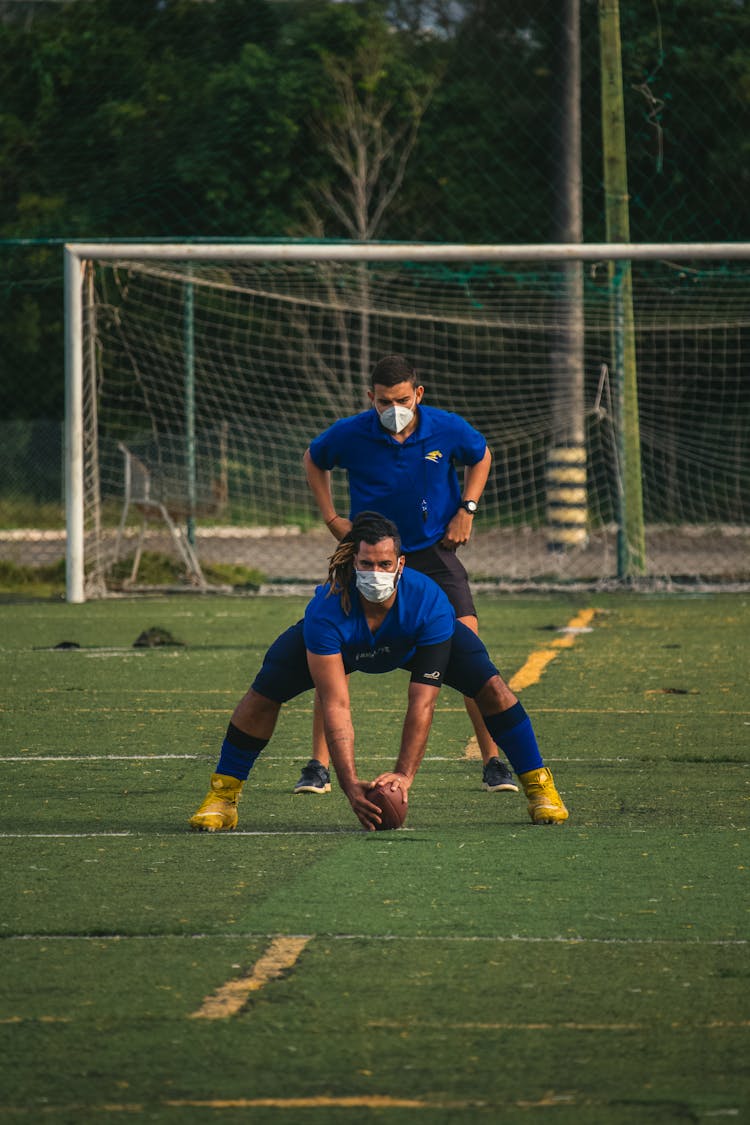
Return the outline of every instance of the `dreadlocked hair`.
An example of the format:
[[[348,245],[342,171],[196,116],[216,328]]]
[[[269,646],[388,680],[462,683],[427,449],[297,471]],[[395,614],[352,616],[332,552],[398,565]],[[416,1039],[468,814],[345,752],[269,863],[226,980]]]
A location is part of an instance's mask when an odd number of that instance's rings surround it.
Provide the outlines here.
[[[340,541],[329,561],[328,581],[329,589],[327,596],[340,593],[342,610],[348,615],[351,609],[350,587],[354,571],[354,559],[360,543],[364,542],[372,546],[386,538],[393,538],[397,557],[401,552],[401,541],[397,526],[393,522],[376,512],[364,511],[356,516],[350,530]]]

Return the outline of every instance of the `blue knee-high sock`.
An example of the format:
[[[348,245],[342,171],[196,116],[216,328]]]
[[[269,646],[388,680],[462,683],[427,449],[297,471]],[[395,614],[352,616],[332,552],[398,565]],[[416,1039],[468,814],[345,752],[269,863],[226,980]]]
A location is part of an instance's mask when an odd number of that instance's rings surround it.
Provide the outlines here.
[[[251,769],[260,753],[267,744],[268,739],[260,739],[242,732],[230,721],[221,749],[219,760],[215,772],[221,774],[228,775],[244,781],[248,776]]]
[[[517,702],[514,706],[503,712],[483,717],[486,726],[492,738],[505,754],[514,770],[518,774],[543,767],[543,763],[531,722],[521,703]]]

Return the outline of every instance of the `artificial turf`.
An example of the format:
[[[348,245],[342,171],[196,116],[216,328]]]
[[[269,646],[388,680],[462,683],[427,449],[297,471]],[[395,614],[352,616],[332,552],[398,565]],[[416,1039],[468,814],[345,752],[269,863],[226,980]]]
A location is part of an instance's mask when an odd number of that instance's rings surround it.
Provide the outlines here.
[[[745,1063],[748,1031],[747,762],[750,696],[746,651],[749,600],[744,596],[573,595],[481,598],[480,631],[507,679],[585,606],[597,609],[591,629],[560,650],[522,697],[572,816],[564,827],[532,827],[521,795],[488,795],[481,790],[481,764],[466,755],[469,727],[459,696],[444,689],[404,831],[364,834],[337,788],[327,798],[292,796],[291,789],[310,748],[311,698],[290,703],[245,789],[237,834],[192,835],[186,821],[205,791],[229,713],[274,635],[301,615],[303,599],[178,598],[71,605],[34,603],[0,606],[2,877],[0,1012],[0,1119],[63,1122],[153,1121],[291,1122],[557,1122],[597,1125],[740,1119],[750,1111]],[[351,678],[360,773],[370,777],[391,765],[397,749],[407,678],[398,674]],[[190,1018],[221,984],[248,973],[278,934],[309,936],[298,960],[230,1017],[212,1021]],[[133,640],[153,625],[170,630],[180,646],[134,650]]]

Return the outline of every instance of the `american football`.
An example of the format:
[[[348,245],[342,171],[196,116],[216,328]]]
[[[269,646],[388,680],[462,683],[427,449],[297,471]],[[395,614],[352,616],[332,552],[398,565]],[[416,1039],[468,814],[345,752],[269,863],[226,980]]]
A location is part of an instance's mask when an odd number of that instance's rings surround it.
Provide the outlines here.
[[[375,826],[378,831],[395,829],[401,827],[405,821],[408,809],[407,797],[403,790],[399,789],[392,791],[375,785],[366,794],[367,798],[381,810],[381,824]]]

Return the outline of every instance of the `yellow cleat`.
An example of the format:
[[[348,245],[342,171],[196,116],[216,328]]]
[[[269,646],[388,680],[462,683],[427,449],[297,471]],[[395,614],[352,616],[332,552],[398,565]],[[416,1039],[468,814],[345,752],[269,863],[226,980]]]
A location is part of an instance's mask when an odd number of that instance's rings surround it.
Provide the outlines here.
[[[191,830],[211,832],[234,830],[238,821],[237,805],[244,782],[232,776],[214,773],[211,778],[211,789],[202,803],[189,822]]]
[[[534,824],[561,824],[568,818],[569,814],[555,786],[551,771],[545,767],[519,774],[519,778],[523,786],[528,802],[528,809],[530,817]]]

